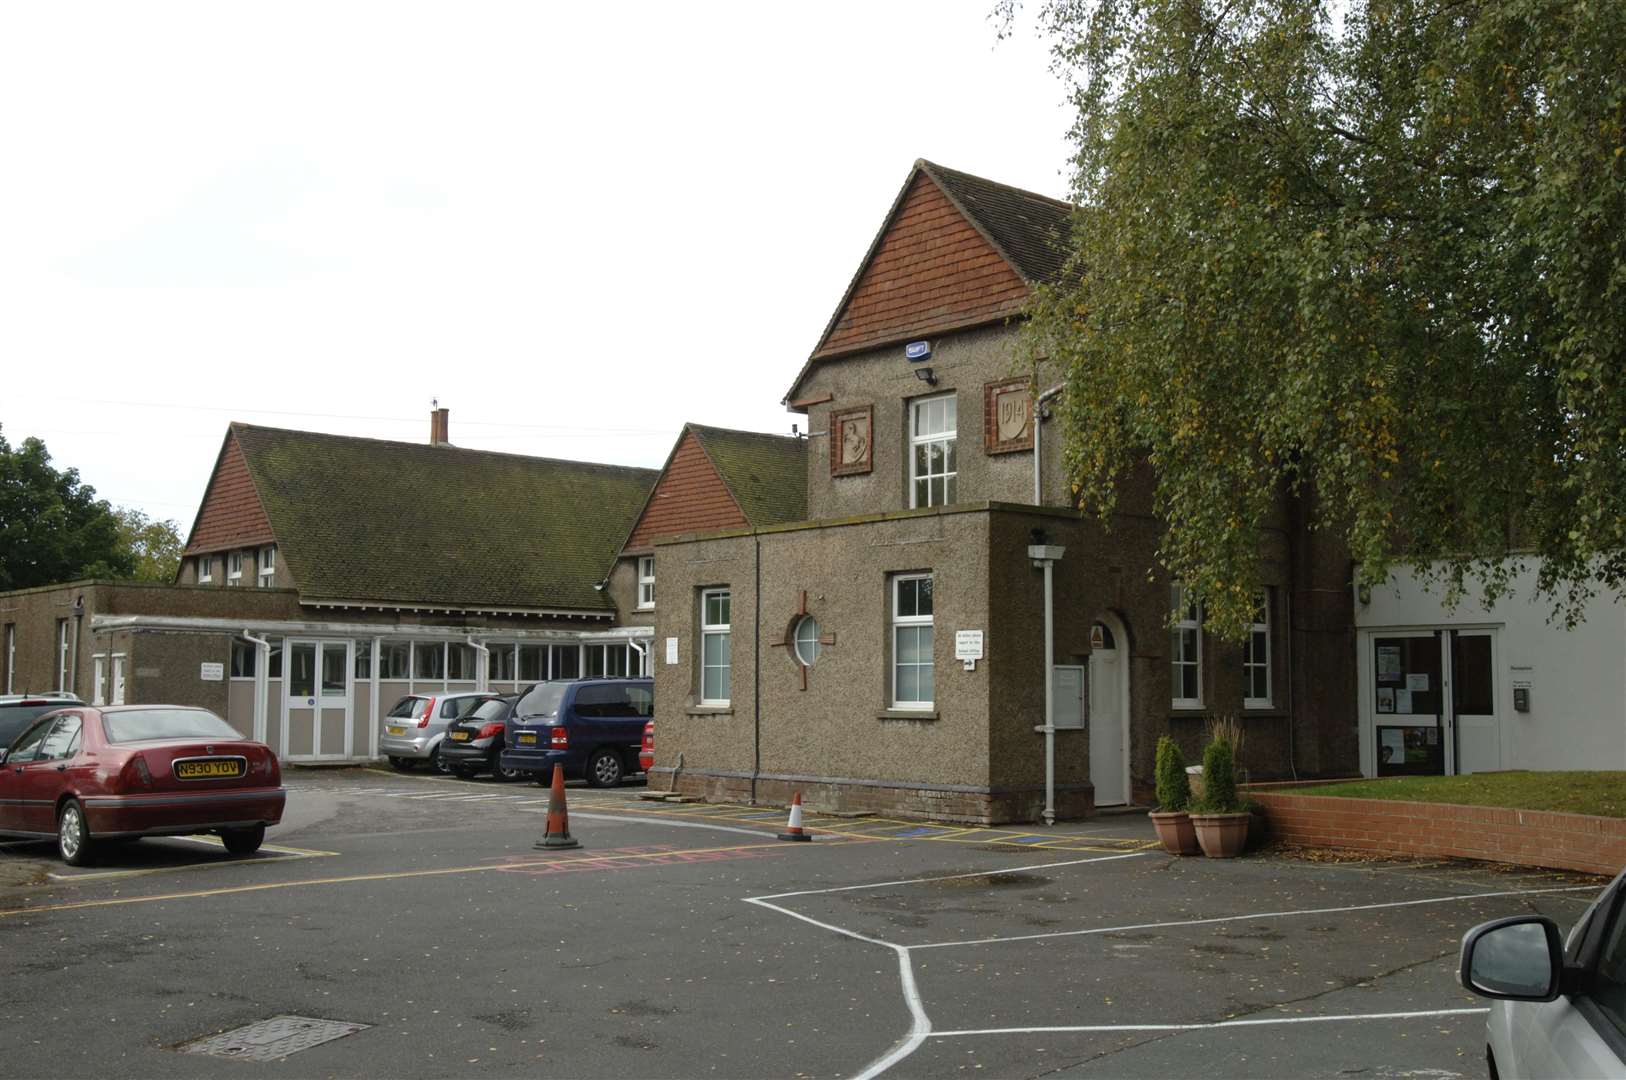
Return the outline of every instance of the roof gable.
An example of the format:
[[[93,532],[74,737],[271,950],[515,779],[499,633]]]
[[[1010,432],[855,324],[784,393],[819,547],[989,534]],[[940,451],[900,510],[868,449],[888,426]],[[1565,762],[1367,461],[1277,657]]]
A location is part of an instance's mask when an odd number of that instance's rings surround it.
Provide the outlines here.
[[[184,550],[186,554],[212,552],[274,541],[275,536],[247,466],[241,446],[232,430],[228,429]]]
[[[1063,272],[1071,206],[1064,202],[919,160],[915,165],[817,345],[785,399],[792,400],[813,363],[914,338],[996,322],[1019,314],[1034,284],[1057,280]]]
[[[707,427],[691,424],[687,427],[698,437],[716,469],[751,525],[760,527],[804,520],[807,514],[807,445],[803,439],[792,436]]]
[[[654,470],[475,451],[452,446],[403,443],[235,424],[231,427],[303,603],[399,603],[467,610],[612,610],[608,595],[595,589],[613,564],[617,548],[656,476]]]
[[[660,537],[700,531],[745,527],[749,521],[690,426],[686,424],[624,545],[625,549],[644,548]]]

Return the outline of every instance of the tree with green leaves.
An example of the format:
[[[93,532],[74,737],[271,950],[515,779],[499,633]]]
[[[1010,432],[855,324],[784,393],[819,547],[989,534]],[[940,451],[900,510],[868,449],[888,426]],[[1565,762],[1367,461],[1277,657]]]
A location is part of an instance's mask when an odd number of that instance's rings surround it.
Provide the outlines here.
[[[94,488],[81,482],[76,469],[57,471],[42,440],[31,436],[14,449],[0,432],[0,590],[25,588],[91,577],[128,578],[136,569],[136,556],[121,535],[121,522],[107,502],[97,498]]]
[[[184,543],[176,521],[151,519],[142,511],[132,508],[120,508],[113,511],[119,523],[120,544],[130,552],[134,565],[129,576],[134,580],[167,583],[174,581],[180,565]]]
[[[1257,535],[1283,493],[1313,494],[1314,526],[1338,531],[1369,582],[1408,564],[1453,602],[1470,591],[1492,600],[1507,591],[1521,555],[1535,556],[1539,589],[1572,625],[1589,595],[1626,586],[1626,4],[1613,0],[1047,0],[1039,16],[1076,105],[1071,274],[1035,298],[1026,332],[1030,350],[1066,367],[1066,461],[1083,507],[1109,517],[1126,470],[1148,460],[1165,529],[1159,559],[1206,607],[1209,629],[1234,640],[1245,634],[1259,577]]]

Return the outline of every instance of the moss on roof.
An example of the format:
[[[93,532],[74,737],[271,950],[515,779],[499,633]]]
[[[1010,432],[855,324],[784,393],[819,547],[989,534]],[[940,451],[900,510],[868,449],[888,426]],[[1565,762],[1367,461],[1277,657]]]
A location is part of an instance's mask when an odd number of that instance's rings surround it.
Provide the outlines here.
[[[807,450],[805,441],[797,437],[710,427],[690,423],[687,427],[699,441],[751,525],[760,527],[804,520],[807,516]]]
[[[657,476],[654,470],[234,424],[230,430],[238,440],[285,561],[304,602],[358,601],[458,608],[614,610],[608,594],[593,589],[609,572],[621,543]]]

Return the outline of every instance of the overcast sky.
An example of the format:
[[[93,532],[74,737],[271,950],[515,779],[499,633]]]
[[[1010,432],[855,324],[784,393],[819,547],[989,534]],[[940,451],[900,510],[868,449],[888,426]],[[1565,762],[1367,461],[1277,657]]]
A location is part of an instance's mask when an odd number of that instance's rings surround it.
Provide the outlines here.
[[[228,420],[423,441],[432,397],[451,410],[451,440],[477,449],[660,466],[683,421],[784,432],[794,419],[780,405],[917,156],[1055,196],[1066,193],[1065,97],[1030,24],[1001,43],[986,0],[799,4],[281,3],[6,4],[0,12],[0,100],[6,101],[0,195],[0,430],[13,445],[34,434],[107,499],[189,527]]]

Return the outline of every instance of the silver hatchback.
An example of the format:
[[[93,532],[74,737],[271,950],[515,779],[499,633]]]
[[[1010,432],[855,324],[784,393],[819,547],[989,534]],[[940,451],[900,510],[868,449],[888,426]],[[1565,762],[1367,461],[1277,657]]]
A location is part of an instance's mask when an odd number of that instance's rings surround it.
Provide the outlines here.
[[[383,718],[379,749],[397,771],[409,771],[425,761],[435,771],[446,772],[439,750],[449,725],[481,704],[498,696],[488,692],[462,692],[446,694],[419,693],[404,696]]]

